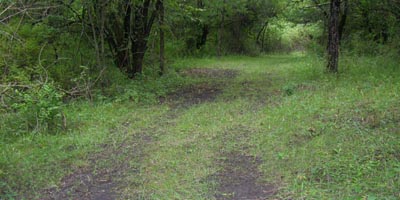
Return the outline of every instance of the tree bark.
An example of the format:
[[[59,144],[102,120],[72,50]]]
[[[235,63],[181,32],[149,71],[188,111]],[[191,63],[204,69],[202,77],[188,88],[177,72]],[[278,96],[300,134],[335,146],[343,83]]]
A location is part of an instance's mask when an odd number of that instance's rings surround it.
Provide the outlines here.
[[[343,37],[343,34],[344,32],[347,19],[348,12],[349,8],[349,5],[348,0],[343,0],[344,6],[343,4],[343,8],[344,10],[340,20],[339,27],[339,41],[341,41]]]
[[[159,22],[160,40],[160,50],[159,54],[160,58],[159,57],[160,65],[160,75],[163,75],[165,72],[165,54],[165,46],[164,29],[163,30],[164,22],[164,14],[165,16],[164,4],[163,0],[158,0],[157,5],[158,5],[157,7],[159,14]]]
[[[147,41],[141,34],[141,38],[135,38],[137,39],[134,43],[133,41],[131,53],[132,53],[132,65],[129,69],[128,71],[128,75],[130,78],[134,78],[137,74],[141,74],[143,70],[143,63],[145,55],[145,51],[147,50]]]
[[[107,17],[108,20],[105,27],[106,39],[112,52],[115,63],[121,71],[127,74],[129,78],[134,78],[136,74],[142,73],[143,69],[143,64],[150,34],[154,21],[158,15],[157,6],[160,0],[144,0],[141,2],[134,3],[130,0],[121,0],[116,2],[113,5],[117,6],[117,11],[109,11]]]
[[[158,14],[156,10],[151,11],[151,6],[154,1],[148,0],[144,0],[143,4],[137,5],[135,9],[134,20],[135,18],[132,33],[130,37],[132,48],[131,47],[132,61],[132,65],[128,71],[128,76],[133,79],[137,74],[141,74],[143,70],[143,63],[145,55],[147,48],[148,39],[155,19]]]
[[[143,52],[139,52],[133,57],[132,62],[133,60],[132,66],[128,71],[128,77],[133,79],[137,75],[142,73],[143,69],[143,64],[145,53]]]
[[[338,72],[339,50],[339,24],[340,4],[340,0],[331,0],[330,7],[330,13],[329,26],[328,51],[328,61],[327,70],[332,73],[336,73]]]

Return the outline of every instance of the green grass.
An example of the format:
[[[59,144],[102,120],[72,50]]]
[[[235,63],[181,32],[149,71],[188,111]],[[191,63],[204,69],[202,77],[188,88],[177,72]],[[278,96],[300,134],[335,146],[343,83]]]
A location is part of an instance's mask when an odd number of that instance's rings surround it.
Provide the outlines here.
[[[287,192],[297,198],[314,199],[326,198],[331,199],[360,199],[366,197],[382,199],[399,199],[400,177],[399,169],[400,135],[399,94],[400,88],[398,63],[377,58],[363,58],[344,58],[341,66],[346,66],[338,77],[322,74],[315,81],[310,76],[309,71],[298,71],[292,75],[295,85],[304,85],[311,89],[295,91],[293,95],[285,97],[278,106],[267,106],[260,120],[266,123],[264,130],[267,134],[254,136],[254,140],[258,147],[255,152],[262,154],[267,161],[264,168],[266,172],[278,173],[288,185]]]
[[[91,164],[89,160],[95,152],[103,150],[101,145],[105,143],[112,144],[117,144],[130,136],[127,134],[120,134],[119,132],[122,128],[124,123],[129,123],[133,126],[142,126],[152,120],[163,112],[163,109],[147,107],[143,109],[137,105],[132,105],[128,103],[113,104],[109,103],[99,104],[92,104],[86,103],[80,104],[69,105],[68,112],[69,121],[74,129],[66,132],[54,135],[46,134],[28,134],[20,137],[11,142],[1,142],[0,171],[3,198],[24,195],[31,197],[38,194],[45,188],[57,187],[64,176],[71,173],[79,168],[85,168]]]
[[[212,199],[217,185],[210,177],[222,168],[217,163],[225,153],[235,151],[260,157],[263,161],[259,168],[264,173],[264,179],[280,188],[277,198],[310,199],[400,199],[400,97],[400,68],[397,60],[383,57],[342,57],[340,75],[325,74],[323,60],[303,54],[269,55],[255,58],[237,56],[233,57],[178,60],[174,66],[178,71],[190,68],[215,68],[236,70],[239,74],[235,79],[220,78],[211,80],[203,78],[181,81],[183,85],[205,82],[211,85],[224,83],[223,92],[216,100],[183,108],[176,109],[150,102],[144,105],[124,101],[98,104],[75,104],[68,107],[69,116],[78,128],[63,134],[53,135],[25,135],[10,143],[1,143],[0,176],[9,190],[2,194],[23,193],[34,193],[43,188],[58,186],[62,177],[78,168],[88,167],[92,153],[101,150],[100,145],[106,143],[116,146],[123,141],[135,140],[134,136],[143,133],[152,137],[144,146],[141,159],[131,159],[129,166],[139,172],[126,171],[118,187],[124,199],[136,198],[149,199]],[[129,127],[123,126],[128,121]]]
[[[215,162],[221,152],[235,150],[244,151],[263,158],[264,162],[261,167],[265,175],[265,179],[281,187],[278,197],[284,198],[307,199],[366,199],[399,199],[400,178],[399,167],[399,97],[400,86],[398,77],[399,71],[397,62],[380,58],[360,58],[344,57],[342,63],[342,73],[337,76],[324,73],[322,61],[313,57],[298,55],[277,55],[258,58],[232,57],[219,59],[186,60],[179,63],[179,68],[194,67],[218,68],[239,70],[241,75],[228,85],[217,101],[190,108],[178,118],[173,120],[175,126],[164,128],[166,134],[161,137],[159,143],[149,150],[149,156],[142,166],[147,171],[142,176],[142,187],[140,191],[144,197],[152,199],[208,199],[214,188],[204,180],[218,170]],[[132,194],[132,190],[126,189],[125,194]]]

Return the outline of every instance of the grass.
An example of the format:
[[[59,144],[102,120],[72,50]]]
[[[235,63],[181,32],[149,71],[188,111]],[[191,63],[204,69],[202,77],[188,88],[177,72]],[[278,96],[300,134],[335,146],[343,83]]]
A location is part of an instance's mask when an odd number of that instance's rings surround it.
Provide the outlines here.
[[[140,126],[146,124],[158,115],[164,111],[160,109],[141,108],[136,105],[124,104],[113,104],[109,103],[99,104],[83,104],[69,105],[69,115],[71,126],[76,128],[67,132],[54,135],[44,134],[24,135],[12,142],[2,143],[0,164],[2,173],[0,174],[4,198],[12,198],[16,196],[26,195],[33,199],[32,195],[39,195],[44,188],[50,188],[59,186],[61,179],[66,175],[71,173],[80,168],[85,168],[90,165],[90,159],[95,152],[104,150],[101,146],[105,143],[112,144],[117,144],[124,140],[128,135],[116,133],[124,126],[121,124],[129,122],[134,126]]]
[[[264,175],[264,180],[280,188],[276,198],[295,199],[400,199],[400,94],[400,69],[397,60],[383,57],[357,57],[343,56],[341,60],[341,73],[337,75],[325,74],[323,61],[315,57],[301,54],[269,55],[255,58],[237,56],[217,59],[188,59],[177,61],[174,66],[178,71],[190,68],[214,68],[236,70],[239,76],[233,78],[199,78],[181,82],[185,85],[206,82],[210,85],[224,85],[222,92],[215,100],[180,108],[170,108],[166,104],[150,103],[143,105],[123,101],[95,104],[75,104],[69,106],[69,115],[77,128],[66,133],[55,135],[25,135],[12,142],[2,143],[0,163],[1,181],[7,191],[1,193],[9,196],[30,193],[41,194],[40,189],[59,186],[61,178],[79,168],[86,168],[92,165],[89,160],[96,152],[103,151],[102,144],[111,144],[109,149],[127,141],[135,142],[137,135],[144,133],[151,138],[144,143],[140,158],[131,158],[123,176],[118,178],[118,189],[124,199],[136,198],[147,199],[213,199],[218,183],[211,178],[222,166],[217,164],[226,154],[233,151],[262,158],[259,169]],[[112,167],[112,163],[105,162],[103,168]]]

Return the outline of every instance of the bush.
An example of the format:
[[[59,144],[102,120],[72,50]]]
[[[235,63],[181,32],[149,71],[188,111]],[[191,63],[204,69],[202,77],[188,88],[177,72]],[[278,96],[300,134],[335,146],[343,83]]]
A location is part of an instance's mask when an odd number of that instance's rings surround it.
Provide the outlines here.
[[[21,119],[24,123],[18,128],[24,131],[45,132],[50,130],[55,131],[60,128],[63,116],[62,111],[63,103],[62,101],[63,93],[57,90],[53,85],[49,84],[43,84],[45,85],[38,86],[25,91],[17,90],[15,92],[17,97],[17,101],[11,105],[17,112]]]

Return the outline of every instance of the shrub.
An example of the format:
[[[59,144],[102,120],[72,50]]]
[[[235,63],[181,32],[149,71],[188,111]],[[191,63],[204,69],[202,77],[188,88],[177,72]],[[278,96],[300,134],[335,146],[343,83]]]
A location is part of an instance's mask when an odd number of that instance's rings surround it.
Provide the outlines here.
[[[46,84],[32,88],[26,91],[18,90],[15,91],[18,100],[14,103],[13,103],[12,107],[17,111],[25,125],[18,128],[25,129],[25,131],[44,132],[49,130],[54,131],[60,128],[63,116],[62,111],[63,103],[62,101],[63,93],[59,91],[51,84],[46,83]]]

